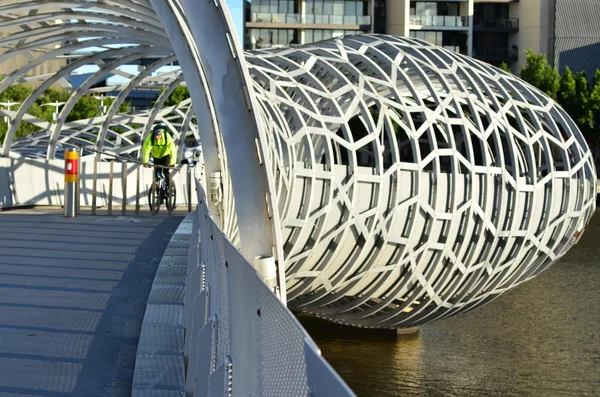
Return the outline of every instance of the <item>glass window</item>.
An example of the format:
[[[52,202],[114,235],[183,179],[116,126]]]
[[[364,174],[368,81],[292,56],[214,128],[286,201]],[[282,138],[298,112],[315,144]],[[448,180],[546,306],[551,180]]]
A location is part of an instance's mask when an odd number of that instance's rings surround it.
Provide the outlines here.
[[[314,0],[314,14],[319,15],[323,15],[324,11],[324,5],[322,0]]]
[[[270,0],[262,0],[261,3],[260,8],[260,12],[263,13],[269,13],[269,10]]]
[[[459,4],[448,4],[448,14],[446,15],[456,16],[460,16]]]
[[[346,1],[345,8],[345,15],[358,15],[357,12],[358,9],[356,1]]]
[[[280,0],[279,7],[278,11],[276,12],[284,14],[291,13],[289,9],[289,2],[286,0]]]
[[[333,0],[333,15],[344,15],[344,0]]]
[[[304,34],[305,44],[308,44],[314,42],[313,37],[313,30],[305,30]]]
[[[268,13],[277,13],[278,11],[278,5],[279,1],[277,0],[270,0],[269,5]]]
[[[411,15],[430,15],[434,16],[437,15],[437,3],[433,2],[412,2],[411,5]],[[412,14],[412,13],[413,3],[414,5],[414,14]]]
[[[317,42],[323,40],[324,34],[323,30],[315,30],[314,33],[314,42]]]

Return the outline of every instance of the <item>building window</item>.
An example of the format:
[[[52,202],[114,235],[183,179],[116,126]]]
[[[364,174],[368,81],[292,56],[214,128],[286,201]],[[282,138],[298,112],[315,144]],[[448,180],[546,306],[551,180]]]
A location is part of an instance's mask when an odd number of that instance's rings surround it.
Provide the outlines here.
[[[253,0],[251,3],[251,13],[278,14],[292,14],[297,13],[294,0]]]
[[[368,1],[362,0],[306,0],[306,14],[313,15],[327,15],[350,16],[365,16],[369,15],[368,10]]]
[[[306,29],[304,38],[305,42],[304,44],[308,44],[337,37],[344,36],[356,35],[364,33],[363,31],[347,30],[339,30],[317,29]]]
[[[289,46],[294,40],[298,33],[293,29],[253,29],[255,28],[249,30],[249,40],[247,40],[246,47],[250,49],[261,49],[275,47],[282,47]]]
[[[410,15],[425,16],[460,16],[460,4],[456,3],[428,2],[420,2],[412,1],[410,4]]]
[[[440,31],[434,31],[410,30],[410,37],[420,39],[432,44],[444,47],[444,48],[454,52],[466,53],[467,40],[467,36],[464,32]]]

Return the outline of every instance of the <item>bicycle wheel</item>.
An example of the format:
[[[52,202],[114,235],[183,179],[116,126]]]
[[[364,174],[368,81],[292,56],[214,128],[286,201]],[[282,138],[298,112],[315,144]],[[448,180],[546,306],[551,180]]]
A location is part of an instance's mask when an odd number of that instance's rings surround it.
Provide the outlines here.
[[[168,214],[171,215],[172,211],[175,209],[176,205],[176,187],[172,180],[170,181],[166,203]]]
[[[149,202],[150,210],[152,215],[156,215],[160,209],[160,205],[161,201],[159,187],[158,189],[158,185],[155,181],[150,187],[149,196]]]

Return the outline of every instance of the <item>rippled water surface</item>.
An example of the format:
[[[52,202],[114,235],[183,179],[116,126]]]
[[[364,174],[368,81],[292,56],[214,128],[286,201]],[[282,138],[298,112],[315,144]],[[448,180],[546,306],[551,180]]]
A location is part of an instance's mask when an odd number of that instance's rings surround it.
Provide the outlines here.
[[[488,305],[466,314],[424,326],[416,334],[398,337],[394,335],[356,333],[314,324],[307,324],[308,331],[320,347],[324,356],[359,396],[585,396],[600,395],[600,214],[596,213],[581,240],[563,259],[541,275],[509,292]]]

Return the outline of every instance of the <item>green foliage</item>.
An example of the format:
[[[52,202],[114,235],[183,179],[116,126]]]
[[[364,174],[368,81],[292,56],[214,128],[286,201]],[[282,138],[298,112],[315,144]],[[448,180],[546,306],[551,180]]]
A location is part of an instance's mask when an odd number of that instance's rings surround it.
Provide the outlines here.
[[[178,85],[174,90],[169,96],[165,102],[164,106],[173,106],[191,97],[187,86],[182,85]]]
[[[32,104],[27,111],[28,114],[44,121],[52,122],[57,109],[54,103],[63,103],[68,101],[71,95],[68,91],[52,88],[47,88]],[[67,117],[67,122],[71,121],[100,116],[100,101],[90,96],[83,96],[77,102],[72,109]],[[15,111],[19,108],[20,104],[26,101],[33,91],[31,87],[20,84],[13,84],[0,93],[0,102],[17,102],[18,104],[11,107],[11,110]],[[25,121],[21,121],[19,124],[15,133],[15,137],[22,137],[31,134],[40,130],[41,128]],[[0,143],[4,141],[9,126],[0,117]],[[118,109],[117,113],[128,112],[130,109],[130,102],[123,102]],[[109,108],[115,99],[113,98],[105,98],[103,104]],[[59,113],[65,105],[62,104],[58,106]]]
[[[18,84],[19,85],[12,85],[7,88],[2,92],[0,94],[0,102],[22,102],[32,93],[32,89],[26,86]]]
[[[557,69],[552,67],[548,62],[544,54],[536,54],[530,50],[526,50],[526,65],[521,68],[521,78],[538,88],[556,101],[560,85],[560,75]]]
[[[526,51],[526,64],[521,70],[521,76],[524,80],[543,91],[559,103],[575,122],[590,145],[600,147],[600,69],[595,72],[592,84],[589,85],[586,73],[584,71],[574,74],[568,66],[561,77],[555,68],[551,67],[543,54],[536,54],[531,51]]]
[[[505,62],[501,62],[499,66],[500,69],[508,73],[511,73],[511,70],[509,68],[507,63]]]
[[[577,92],[575,77],[571,71],[569,67],[566,67],[560,82],[560,88],[558,94],[558,100],[562,107],[573,117],[579,112],[577,100],[578,99]]]
[[[590,107],[590,90],[588,84],[587,76],[585,70],[575,75],[576,90],[577,96],[577,103],[580,108],[580,113],[572,116],[584,133],[594,129],[594,113]]]
[[[67,118],[68,122],[76,120],[86,119],[88,118],[97,117],[101,115],[99,108],[100,104],[100,101],[90,96],[82,96],[73,107],[70,112]]]

